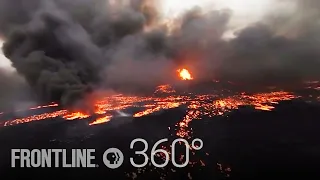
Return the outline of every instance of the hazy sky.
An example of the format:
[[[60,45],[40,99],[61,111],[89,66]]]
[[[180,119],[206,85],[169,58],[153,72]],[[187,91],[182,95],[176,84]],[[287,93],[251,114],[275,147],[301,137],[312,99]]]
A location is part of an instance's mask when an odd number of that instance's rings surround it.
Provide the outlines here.
[[[260,19],[268,12],[274,8],[276,0],[162,0],[162,10],[166,17],[176,16],[182,12],[195,6],[203,7],[209,9],[207,10],[215,9],[230,8],[233,12],[233,17],[231,21],[231,25],[236,26],[243,26],[249,23],[256,21]]]

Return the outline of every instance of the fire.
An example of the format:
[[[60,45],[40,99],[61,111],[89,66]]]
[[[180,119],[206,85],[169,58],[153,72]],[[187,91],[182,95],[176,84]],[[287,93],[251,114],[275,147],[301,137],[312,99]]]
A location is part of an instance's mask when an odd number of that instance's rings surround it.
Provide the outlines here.
[[[44,108],[57,107],[60,105],[56,103],[52,103],[52,104],[40,106],[30,108],[30,110],[34,110]]]
[[[90,117],[91,116],[87,114],[82,112],[74,112],[63,116],[64,119],[68,120],[83,119]]]
[[[190,73],[187,69],[179,69],[178,71],[179,75],[182,80],[193,80],[193,78]]]
[[[50,113],[45,113],[37,115],[29,116],[30,117],[19,118],[12,120],[6,121],[4,124],[4,126],[11,126],[19,124],[27,123],[29,122],[38,121],[46,119],[53,118],[60,116],[61,116],[67,113],[67,111],[65,110],[59,110],[61,111],[57,111]]]
[[[143,111],[137,113],[132,116],[134,117],[139,117],[146,116],[153,113],[158,112],[162,110],[175,108],[180,106],[182,104],[178,102],[174,102],[166,101],[164,102],[159,102],[151,105],[149,104],[148,104],[144,106],[148,108],[147,109]]]
[[[162,93],[175,93],[176,91],[168,84],[164,85],[161,85],[157,87],[155,93],[154,91],[155,94]]]
[[[92,126],[90,125],[95,125],[105,123],[109,121],[111,121],[109,120],[113,117],[110,115],[106,115],[106,116],[96,119],[96,120],[88,125]]]
[[[184,104],[188,107],[184,118],[180,122],[176,124],[177,130],[176,135],[183,137],[192,137],[192,131],[189,127],[189,123],[194,120],[198,120],[205,116],[211,117],[216,116],[222,116],[235,109],[237,109],[241,106],[251,106],[257,110],[270,111],[274,110],[276,105],[281,101],[294,99],[299,97],[289,92],[279,91],[274,92],[252,94],[239,93],[228,96],[221,96],[217,94],[181,95],[175,94],[167,94],[167,96],[161,97],[155,95],[151,96],[137,96],[123,95],[123,94],[107,96],[95,102],[94,103],[94,112],[89,114],[85,112],[77,111],[60,110],[52,112],[48,112],[27,117],[19,117],[16,119],[4,121],[4,124],[0,124],[0,126],[9,126],[58,117],[67,120],[79,120],[97,116],[100,117],[88,125],[96,125],[109,122],[112,117],[112,112],[119,110],[124,110],[131,107],[139,107],[144,109],[132,114],[132,118],[138,118],[169,109],[177,108]],[[167,85],[158,86],[158,92],[175,92],[171,86]],[[45,106],[37,107],[33,109],[58,106],[57,103]],[[6,116],[3,113],[1,116]]]

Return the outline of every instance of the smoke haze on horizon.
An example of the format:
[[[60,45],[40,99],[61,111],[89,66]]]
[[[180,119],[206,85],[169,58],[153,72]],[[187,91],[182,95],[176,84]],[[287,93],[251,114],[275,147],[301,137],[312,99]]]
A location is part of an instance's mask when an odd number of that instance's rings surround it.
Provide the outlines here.
[[[243,4],[236,4],[234,0],[229,0],[230,9],[225,9],[219,1],[211,1],[217,5],[202,7],[186,6],[175,20],[168,21],[166,26],[158,22],[163,22],[159,1],[133,0],[122,1],[94,0],[31,0],[27,2],[22,0],[0,0],[0,36],[4,39],[3,53],[11,61],[12,65],[23,78],[28,86],[44,101],[58,101],[65,105],[69,105],[82,98],[87,94],[101,88],[134,87],[142,88],[172,81],[172,74],[178,68],[185,67],[189,68],[197,80],[224,79],[257,83],[268,83],[294,81],[309,79],[318,79],[320,75],[318,68],[320,64],[320,32],[320,3],[315,0],[269,0],[249,1]],[[228,40],[223,39],[228,32],[233,38]]]

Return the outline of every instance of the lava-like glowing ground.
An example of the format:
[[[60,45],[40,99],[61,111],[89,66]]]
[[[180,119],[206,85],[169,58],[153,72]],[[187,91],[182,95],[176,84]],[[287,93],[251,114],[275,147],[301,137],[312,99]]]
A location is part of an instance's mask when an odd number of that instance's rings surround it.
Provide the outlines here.
[[[230,163],[233,159],[225,158],[217,148],[226,146],[217,144],[221,139],[222,143],[238,143],[233,139],[227,140],[228,135],[222,135],[227,133],[234,134],[239,127],[246,126],[241,132],[248,138],[246,133],[254,131],[257,127],[270,126],[264,119],[272,114],[277,115],[277,108],[284,102],[290,103],[295,99],[307,103],[312,101],[317,102],[319,95],[318,90],[319,82],[306,82],[303,93],[297,93],[274,88],[262,92],[252,93],[234,92],[224,89],[213,88],[212,93],[195,93],[191,91],[180,91],[169,85],[161,85],[157,87],[152,95],[144,96],[139,96],[120,94],[109,95],[101,98],[93,103],[93,112],[77,111],[72,111],[60,108],[59,104],[54,103],[43,106],[33,107],[26,111],[20,110],[27,113],[18,113],[20,117],[9,119],[14,112],[8,113],[4,112],[0,116],[4,120],[0,129],[6,131],[31,127],[23,126],[35,122],[44,122],[41,124],[49,124],[60,119],[59,123],[55,124],[50,131],[50,125],[45,131],[51,132],[60,127],[53,135],[47,132],[40,134],[45,139],[42,143],[63,148],[67,146],[76,147],[80,146],[84,148],[92,147],[104,150],[111,144],[116,147],[126,149],[130,143],[121,139],[131,140],[138,137],[142,137],[152,142],[165,137],[170,139],[183,138],[189,142],[198,137],[204,139],[205,146],[210,147],[198,152],[191,148],[190,161],[185,176],[190,179],[196,175],[191,171],[209,168],[215,169],[222,178],[232,177],[234,168],[236,172],[241,166]],[[157,168],[149,165],[143,168],[134,169],[130,168],[123,170],[126,177],[130,179],[135,179],[141,177],[160,177],[164,179],[179,170],[172,168]],[[251,114],[258,117],[248,124],[244,118],[246,114],[241,112],[243,108],[250,109]],[[223,150],[229,153],[240,153],[244,147],[239,147],[239,152],[232,145]],[[286,108],[281,108],[285,113],[279,116],[284,118],[293,114],[292,110],[298,107],[292,107],[287,113]],[[269,123],[282,127],[281,123],[286,120],[276,120],[268,119]],[[171,150],[170,144],[165,143],[160,147],[170,154]],[[177,163],[184,163],[184,156],[182,152],[177,155]],[[111,127],[112,123],[120,124],[121,118],[126,121],[125,125]],[[274,130],[266,128],[278,135],[277,127],[273,126]],[[229,119],[241,119],[228,124]],[[251,134],[253,139],[255,135],[260,136],[258,130],[255,134]],[[226,127],[231,128],[230,132],[224,132]],[[234,116],[233,112],[240,110],[240,113]],[[25,114],[32,114],[33,111],[35,115],[27,116],[21,116]],[[161,161],[163,153],[157,156]],[[307,118],[308,112],[301,117]],[[311,108],[307,108],[312,112],[317,113]],[[264,115],[260,115],[252,112],[258,112]],[[217,121],[220,117],[224,121]],[[8,141],[15,146],[14,142]],[[58,124],[64,122],[69,124]],[[227,123],[227,126],[220,123]],[[21,137],[17,139],[30,137]],[[103,142],[108,144],[99,144]]]
[[[187,126],[187,123],[195,119],[199,119],[203,116],[216,116],[223,115],[233,109],[236,109],[240,106],[252,106],[256,109],[267,111],[273,110],[274,106],[272,106],[280,101],[289,100],[299,97],[292,93],[281,91],[263,93],[259,93],[251,95],[244,94],[244,93],[224,98],[220,98],[218,95],[210,94],[197,94],[179,95],[171,94],[176,92],[170,85],[160,85],[155,91],[155,95],[153,96],[142,97],[138,96],[128,96],[121,94],[105,97],[94,103],[94,114],[90,114],[83,112],[71,112],[67,110],[61,110],[25,117],[5,121],[4,126],[9,126],[52,118],[59,116],[67,120],[75,120],[86,119],[93,115],[98,115],[102,116],[98,118],[93,122],[89,123],[89,125],[95,125],[108,122],[112,118],[111,111],[124,110],[130,107],[137,107],[145,109],[131,115],[134,117],[142,117],[163,110],[175,108],[185,104],[187,107],[186,117],[181,121],[182,126]],[[55,107],[59,104],[49,104],[51,105],[39,106],[35,108],[29,108],[33,110],[42,108]],[[164,97],[157,96],[158,93],[167,93],[168,95]]]

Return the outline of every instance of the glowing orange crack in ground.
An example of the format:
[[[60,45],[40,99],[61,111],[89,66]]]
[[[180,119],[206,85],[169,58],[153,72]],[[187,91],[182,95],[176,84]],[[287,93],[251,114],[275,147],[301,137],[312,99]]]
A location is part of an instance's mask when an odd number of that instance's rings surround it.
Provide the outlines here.
[[[67,110],[61,110],[59,111],[58,111],[50,113],[45,113],[38,115],[34,115],[29,117],[14,119],[16,120],[6,121],[4,124],[4,126],[10,126],[19,124],[26,123],[30,122],[35,121],[46,119],[53,118],[60,116],[61,116],[67,113]]]
[[[111,121],[109,120],[113,117],[111,115],[107,115],[105,116],[97,119],[93,122],[88,124],[91,125],[95,125],[105,123],[109,121]]]
[[[188,108],[186,116],[178,126],[181,126],[180,136],[185,136],[187,132],[181,132],[187,129],[189,122],[195,119],[199,119],[203,116],[208,116],[210,117],[223,114],[237,108],[242,105],[251,105],[257,109],[271,111],[274,107],[273,105],[278,103],[279,101],[292,99],[297,97],[290,93],[281,91],[279,92],[263,93],[251,95],[237,95],[214,101],[210,99],[215,96],[207,95],[200,95],[193,98],[186,96],[151,97],[126,96],[122,95],[107,97],[102,100],[95,103],[96,111],[95,109],[95,114],[101,115],[105,115],[107,112],[115,110],[122,110],[128,107],[137,106],[136,103],[144,103],[142,107],[147,108],[133,115],[133,117],[142,117],[164,109],[170,109],[178,107],[183,104],[188,104]],[[60,116],[67,120],[84,119],[90,117],[91,115],[81,112],[68,112],[67,109],[50,113],[45,113],[28,117],[15,119],[16,120],[10,120],[4,123],[5,126],[18,124]],[[90,124],[96,124],[108,122],[112,116],[107,115],[104,117],[98,119]]]
[[[72,113],[64,115],[63,118],[67,120],[84,119],[89,117],[91,116],[87,114],[82,112],[72,112]]]

